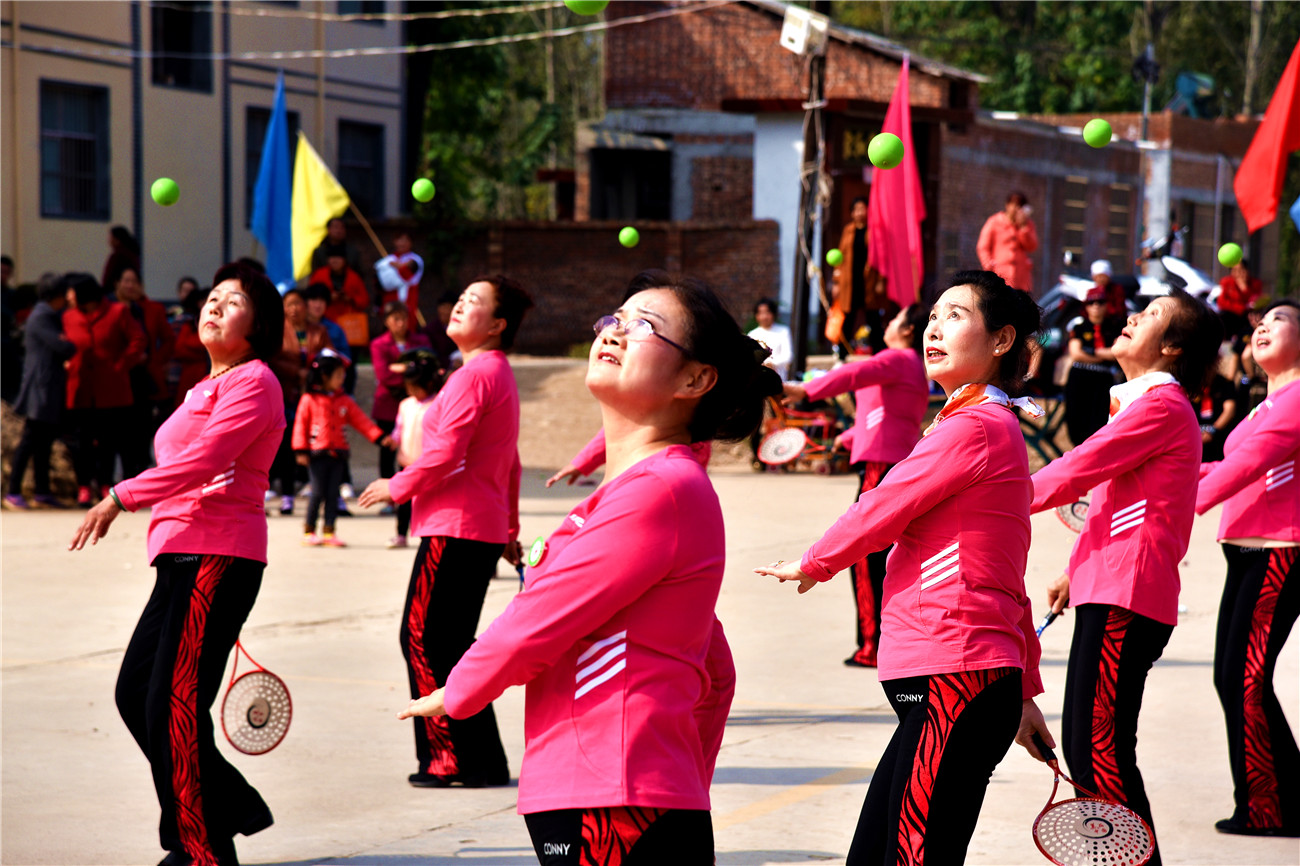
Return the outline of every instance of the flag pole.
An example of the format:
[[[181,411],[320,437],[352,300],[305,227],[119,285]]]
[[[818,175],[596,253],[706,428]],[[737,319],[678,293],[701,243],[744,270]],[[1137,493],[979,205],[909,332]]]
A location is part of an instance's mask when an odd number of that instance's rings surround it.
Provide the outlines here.
[[[369,223],[353,202],[349,198],[349,208],[353,214],[359,221],[374,245],[379,252],[382,258],[389,255],[385,248]]]

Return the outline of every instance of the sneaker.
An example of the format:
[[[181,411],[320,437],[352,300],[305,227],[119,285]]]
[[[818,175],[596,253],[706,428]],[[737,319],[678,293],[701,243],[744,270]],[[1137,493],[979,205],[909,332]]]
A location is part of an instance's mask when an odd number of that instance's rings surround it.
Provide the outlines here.
[[[340,495],[342,499],[349,500],[356,498],[356,494],[352,485],[348,483],[345,483],[340,486]]]
[[[313,532],[309,532],[304,534],[302,541],[302,546],[320,546],[324,543],[322,537]]]
[[[264,494],[264,503],[270,503],[274,501],[276,497],[276,492],[272,489],[267,489]]]
[[[331,532],[325,532],[320,538],[320,544],[324,546],[339,548],[347,547],[347,543],[338,538]]]
[[[93,504],[91,492],[89,486],[82,486],[78,488],[77,501],[77,506],[84,508],[90,508]]]
[[[400,549],[408,547],[408,541],[406,536],[400,535],[390,539],[387,545],[387,549]]]
[[[62,500],[52,494],[36,494],[33,498],[33,507],[45,509],[66,509],[67,507]]]
[[[287,516],[293,514],[294,500],[292,496],[281,496],[280,513],[283,516]]]
[[[337,516],[342,517],[354,517],[353,513],[350,511],[344,498],[341,495],[338,501]]]
[[[29,507],[25,499],[21,495],[13,494],[7,494],[0,503],[0,507],[6,510],[29,510]]]

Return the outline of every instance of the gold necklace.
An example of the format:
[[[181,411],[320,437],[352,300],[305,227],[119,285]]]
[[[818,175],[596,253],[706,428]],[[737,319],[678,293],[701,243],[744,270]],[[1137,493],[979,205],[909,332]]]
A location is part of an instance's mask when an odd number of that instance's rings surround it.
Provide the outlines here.
[[[209,376],[207,380],[211,381],[224,375],[242,364],[255,359],[256,356],[251,355],[243,358],[227,367],[219,373]]]

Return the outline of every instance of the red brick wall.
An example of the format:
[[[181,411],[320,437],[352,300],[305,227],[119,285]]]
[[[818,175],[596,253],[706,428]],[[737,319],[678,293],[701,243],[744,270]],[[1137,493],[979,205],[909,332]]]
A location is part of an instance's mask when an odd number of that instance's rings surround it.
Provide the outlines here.
[[[702,157],[692,161],[692,186],[693,218],[697,220],[742,220],[753,214],[753,159],[738,157]]]
[[[779,283],[778,227],[774,221],[639,223],[640,243],[630,250],[620,245],[617,236],[624,223],[603,221],[579,223],[512,222],[487,224],[460,244],[461,258],[452,287],[461,288],[476,275],[500,272],[520,281],[536,301],[516,338],[516,352],[543,354],[565,354],[572,345],[591,341],[594,319],[617,308],[628,280],[643,269],[656,268],[701,279],[716,290],[742,325],[758,298],[777,295]],[[433,312],[437,297],[447,288],[435,266],[428,269],[421,290],[421,306],[427,319]],[[378,228],[382,237],[395,230],[396,223]],[[415,251],[425,253],[417,225]]]
[[[719,110],[725,99],[803,99],[807,92],[807,60],[779,46],[781,17],[744,4],[735,4],[611,29],[606,32],[605,81],[607,107],[614,108],[670,107]],[[827,49],[826,97],[888,102],[897,82],[900,62],[832,38]],[[913,69],[909,80],[912,105],[947,106],[948,82]],[[677,4],[658,2],[620,2],[609,5],[605,15],[611,20],[669,8]]]

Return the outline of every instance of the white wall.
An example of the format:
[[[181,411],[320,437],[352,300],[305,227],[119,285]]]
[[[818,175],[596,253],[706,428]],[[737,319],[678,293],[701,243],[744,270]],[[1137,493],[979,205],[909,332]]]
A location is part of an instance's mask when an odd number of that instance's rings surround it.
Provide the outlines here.
[[[782,320],[788,322],[793,294],[793,277],[800,192],[799,174],[803,152],[802,113],[761,114],[756,117],[754,148],[754,171],[753,218],[758,219],[771,219],[779,222],[780,274],[780,294],[778,299],[782,310]]]

